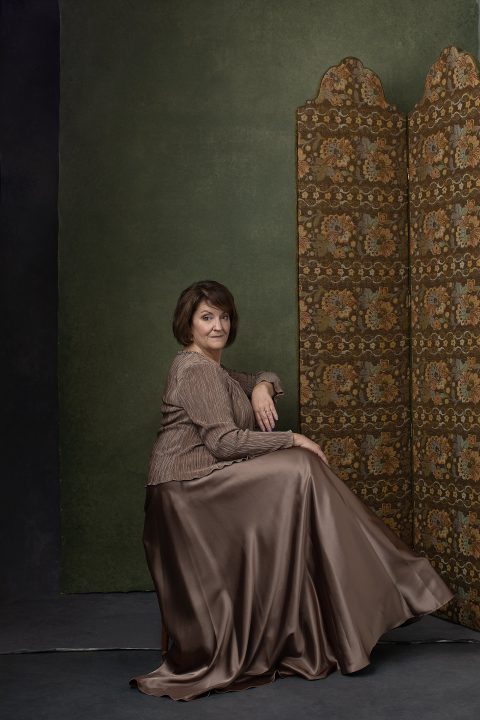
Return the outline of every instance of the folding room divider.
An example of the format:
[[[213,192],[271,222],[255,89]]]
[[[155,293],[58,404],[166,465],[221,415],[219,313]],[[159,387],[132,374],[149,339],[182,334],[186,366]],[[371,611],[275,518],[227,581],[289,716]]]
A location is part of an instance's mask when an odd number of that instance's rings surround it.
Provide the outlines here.
[[[480,81],[475,58],[450,46],[444,50],[427,75],[423,98],[407,116],[386,102],[379,78],[356,58],[347,58],[324,74],[317,97],[298,109],[298,244],[300,356],[300,430],[321,443],[333,469],[405,542],[427,557],[457,595],[438,615],[480,630],[480,187]]]

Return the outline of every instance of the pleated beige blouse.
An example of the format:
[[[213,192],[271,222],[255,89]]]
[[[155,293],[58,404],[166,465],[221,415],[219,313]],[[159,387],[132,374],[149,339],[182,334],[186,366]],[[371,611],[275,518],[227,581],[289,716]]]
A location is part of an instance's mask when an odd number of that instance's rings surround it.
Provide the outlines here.
[[[265,380],[274,384],[274,399],[284,394],[279,377],[272,372],[245,373],[231,370],[195,351],[179,351],[174,358],[167,377],[161,407],[163,419],[150,459],[147,486],[172,481],[189,480],[207,475],[216,469],[279,449],[293,447],[293,432],[289,430],[284,432],[255,430],[255,417],[250,401],[253,388],[258,383]]]

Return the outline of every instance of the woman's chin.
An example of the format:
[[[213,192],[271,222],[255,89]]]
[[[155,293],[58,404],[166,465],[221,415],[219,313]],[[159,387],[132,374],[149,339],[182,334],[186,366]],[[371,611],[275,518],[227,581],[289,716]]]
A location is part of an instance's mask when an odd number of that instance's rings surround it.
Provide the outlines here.
[[[210,348],[220,349],[224,347],[228,339],[224,338],[220,338],[218,339],[212,339],[210,343]]]

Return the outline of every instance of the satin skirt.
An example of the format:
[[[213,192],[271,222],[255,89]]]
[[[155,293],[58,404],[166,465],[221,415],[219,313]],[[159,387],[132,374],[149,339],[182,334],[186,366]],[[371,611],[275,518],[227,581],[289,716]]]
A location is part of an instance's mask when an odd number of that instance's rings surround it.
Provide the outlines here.
[[[412,618],[434,612],[455,597],[427,559],[412,551],[319,457],[302,448],[286,448],[222,468],[202,478],[147,487],[144,544],[163,619],[172,643],[159,668],[130,680],[130,684],[147,694],[187,701],[209,692],[235,691],[272,682],[277,677],[298,675],[309,680],[324,678],[335,670],[347,675],[369,665],[371,651],[382,634]]]

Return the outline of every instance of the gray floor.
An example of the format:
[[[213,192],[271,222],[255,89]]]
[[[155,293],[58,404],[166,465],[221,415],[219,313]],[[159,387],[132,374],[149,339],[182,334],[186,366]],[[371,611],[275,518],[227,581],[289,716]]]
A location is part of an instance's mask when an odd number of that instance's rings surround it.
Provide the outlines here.
[[[431,616],[424,617],[418,623],[388,631],[372,651],[370,666],[352,675],[332,674],[324,679],[310,682],[296,677],[279,679],[270,685],[232,693],[212,694],[187,702],[175,702],[168,698],[152,698],[128,687],[128,678],[152,670],[160,664],[159,644],[160,626],[155,594],[151,593],[101,594],[65,596],[54,600],[11,605],[2,608],[0,638],[0,715],[3,720],[54,720],[156,718],[253,718],[271,719],[314,718],[369,720],[444,720],[477,720],[480,716],[480,633]],[[40,652],[55,649],[85,649],[80,652]],[[460,642],[429,642],[435,640],[456,640]]]

